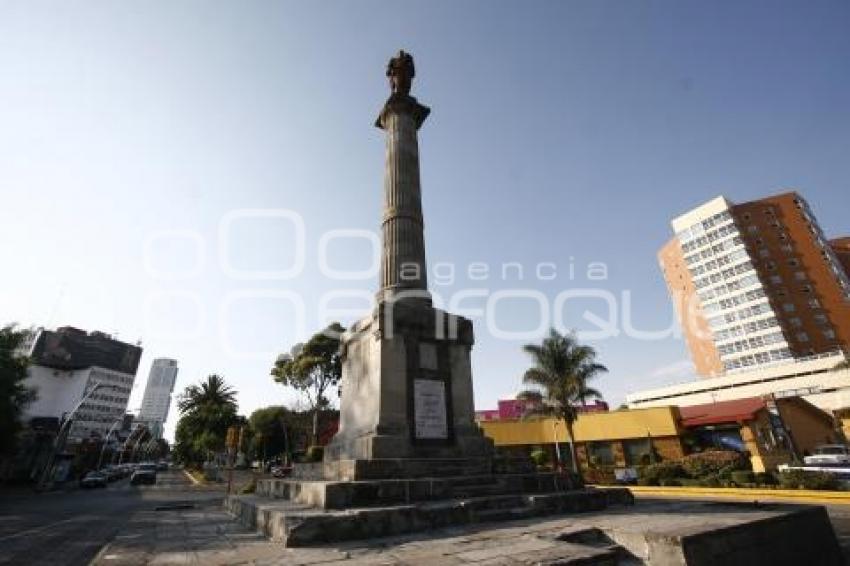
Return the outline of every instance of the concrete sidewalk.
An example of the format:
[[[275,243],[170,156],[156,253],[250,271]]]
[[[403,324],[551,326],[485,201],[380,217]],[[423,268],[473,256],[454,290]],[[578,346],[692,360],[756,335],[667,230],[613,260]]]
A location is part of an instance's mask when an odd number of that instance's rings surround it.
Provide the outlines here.
[[[274,557],[279,551],[279,545],[272,544],[259,535],[241,528],[222,510],[220,500],[192,505],[185,504],[163,505],[155,509],[148,509],[135,513],[117,536],[101,550],[92,562],[93,565],[193,564],[231,564],[250,563],[256,559]]]

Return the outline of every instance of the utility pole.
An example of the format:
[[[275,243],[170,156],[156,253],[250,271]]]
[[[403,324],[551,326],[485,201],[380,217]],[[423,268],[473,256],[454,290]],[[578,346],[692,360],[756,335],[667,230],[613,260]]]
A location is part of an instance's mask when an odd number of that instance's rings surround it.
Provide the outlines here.
[[[228,459],[227,463],[228,465],[228,473],[227,494],[231,494],[233,470],[233,460],[239,441],[240,431],[234,426],[230,426],[227,431],[226,440],[226,447]]]

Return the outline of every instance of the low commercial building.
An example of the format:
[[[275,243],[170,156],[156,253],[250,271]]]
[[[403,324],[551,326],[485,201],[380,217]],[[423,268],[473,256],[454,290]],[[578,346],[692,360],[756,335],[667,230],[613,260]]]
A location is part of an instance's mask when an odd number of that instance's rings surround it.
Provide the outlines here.
[[[832,416],[800,398],[775,398],[769,396],[683,407],[667,406],[581,414],[573,425],[578,463],[583,470],[606,469],[634,476],[635,468],[657,461],[678,459],[691,452],[714,448],[734,450],[748,454],[755,471],[774,470],[779,464],[788,463],[813,451],[816,446],[837,441],[839,437]],[[562,463],[569,464],[568,439],[563,421],[553,418],[479,421],[481,428],[501,452],[511,455],[528,454],[539,448],[549,453],[551,461],[556,461],[560,453]]]
[[[681,438],[683,434],[678,409],[674,407],[655,407],[650,409],[628,410],[581,414],[574,424],[574,430],[577,456],[581,467],[586,469],[592,465],[612,466],[624,468],[650,463],[652,450],[663,459],[675,459],[685,455]],[[536,448],[548,451],[553,462],[560,451],[562,462],[567,463],[569,459],[568,437],[562,420],[552,418],[483,421],[478,423],[486,435],[493,439],[497,448],[504,453],[519,455],[529,453]]]

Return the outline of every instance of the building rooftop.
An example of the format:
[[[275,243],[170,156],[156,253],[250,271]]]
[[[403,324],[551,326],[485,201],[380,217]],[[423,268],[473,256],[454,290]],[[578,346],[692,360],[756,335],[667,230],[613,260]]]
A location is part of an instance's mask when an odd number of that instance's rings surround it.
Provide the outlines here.
[[[69,370],[82,369],[95,366],[128,374],[135,374],[138,368],[142,351],[141,347],[119,341],[107,334],[98,331],[86,332],[77,328],[65,326],[54,331],[48,330],[41,330],[36,338],[30,355],[34,364],[61,370]]]

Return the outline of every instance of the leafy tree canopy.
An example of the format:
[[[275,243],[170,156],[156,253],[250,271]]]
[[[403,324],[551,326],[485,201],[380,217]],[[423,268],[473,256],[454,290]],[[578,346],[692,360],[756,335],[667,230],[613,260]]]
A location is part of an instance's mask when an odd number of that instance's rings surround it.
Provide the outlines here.
[[[36,399],[36,391],[25,386],[24,382],[28,375],[27,370],[30,360],[24,356],[20,356],[17,351],[30,335],[30,331],[18,329],[14,324],[0,328],[0,454],[9,454],[15,450],[17,434],[21,428],[21,417],[26,406]]]
[[[205,461],[211,453],[223,451],[228,427],[238,422],[236,398],[236,393],[218,374],[212,374],[199,384],[189,385],[180,396],[178,403],[181,416],[176,427],[174,453],[178,460],[184,463],[197,465]]]
[[[333,323],[322,331],[316,334],[305,344],[298,344],[291,349],[289,353],[279,356],[271,370],[271,374],[278,383],[296,390],[306,396],[310,411],[314,413],[313,442],[317,438],[318,411],[329,406],[328,392],[332,388],[338,386],[342,372],[342,364],[339,351],[341,334],[346,330],[338,323]]]

